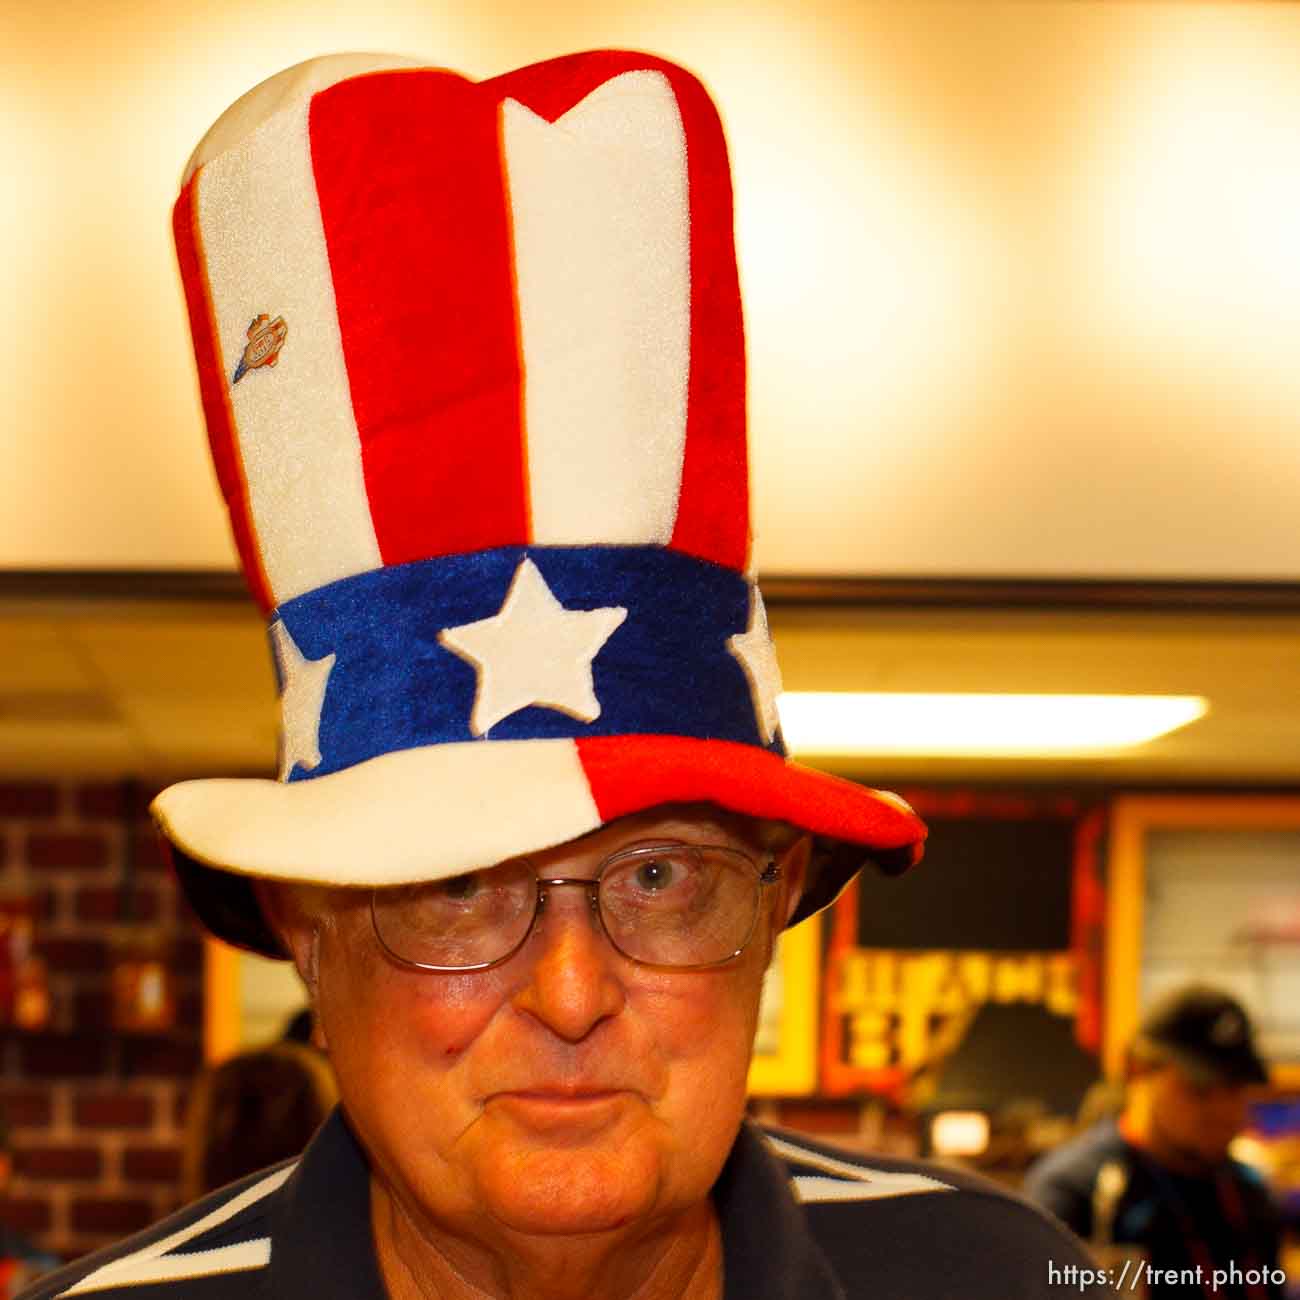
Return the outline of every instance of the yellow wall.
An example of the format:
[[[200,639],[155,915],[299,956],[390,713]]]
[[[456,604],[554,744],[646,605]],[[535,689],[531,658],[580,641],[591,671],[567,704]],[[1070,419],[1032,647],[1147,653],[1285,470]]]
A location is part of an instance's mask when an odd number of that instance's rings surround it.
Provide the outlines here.
[[[1260,3],[1110,3],[1105,0],[753,0],[434,2],[430,0],[51,0],[0,7],[0,409],[0,566],[229,566],[232,555],[207,464],[168,232],[168,212],[184,158],[229,101],[283,65],[348,47],[415,53],[481,77],[570,49],[606,44],[652,48],[699,69],[720,101],[732,138],[750,339],[760,561],[767,570],[1300,578],[1297,324],[1300,311],[1300,6]]]

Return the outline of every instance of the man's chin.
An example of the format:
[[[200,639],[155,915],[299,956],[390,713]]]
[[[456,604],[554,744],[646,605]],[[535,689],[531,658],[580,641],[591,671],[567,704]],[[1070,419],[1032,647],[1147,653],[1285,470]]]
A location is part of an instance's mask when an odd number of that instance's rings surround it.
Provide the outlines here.
[[[611,1232],[654,1215],[666,1172],[662,1154],[644,1130],[639,1133],[608,1133],[608,1140],[580,1144],[539,1137],[521,1143],[517,1135],[504,1134],[501,1143],[488,1143],[481,1152],[477,1183],[484,1207],[507,1230],[530,1235],[573,1235]]]

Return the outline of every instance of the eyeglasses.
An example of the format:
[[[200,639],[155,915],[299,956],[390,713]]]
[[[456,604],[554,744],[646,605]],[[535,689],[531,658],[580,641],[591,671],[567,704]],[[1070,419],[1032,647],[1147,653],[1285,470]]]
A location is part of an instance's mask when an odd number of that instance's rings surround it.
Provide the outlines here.
[[[526,858],[438,881],[375,889],[370,900],[374,932],[387,954],[401,964],[429,971],[483,970],[506,961],[525,944],[546,905],[549,891],[564,886],[584,887],[590,907],[615,950],[639,964],[694,970],[723,964],[740,955],[752,938],[761,912],[763,891],[782,876],[774,860],[761,867],[743,852],[723,846],[666,844],[630,848],[609,856],[593,878],[541,877]]]

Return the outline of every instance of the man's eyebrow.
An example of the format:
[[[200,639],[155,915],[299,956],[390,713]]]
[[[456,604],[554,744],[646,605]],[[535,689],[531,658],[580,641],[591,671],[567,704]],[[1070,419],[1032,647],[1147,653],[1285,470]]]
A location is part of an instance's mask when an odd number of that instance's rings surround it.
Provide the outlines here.
[[[720,822],[710,822],[686,827],[678,827],[646,834],[627,842],[622,848],[630,849],[642,846],[652,847],[657,844],[695,846],[713,845],[761,853],[774,852],[773,847],[759,834],[744,834]],[[615,849],[610,852],[618,852],[623,850]]]

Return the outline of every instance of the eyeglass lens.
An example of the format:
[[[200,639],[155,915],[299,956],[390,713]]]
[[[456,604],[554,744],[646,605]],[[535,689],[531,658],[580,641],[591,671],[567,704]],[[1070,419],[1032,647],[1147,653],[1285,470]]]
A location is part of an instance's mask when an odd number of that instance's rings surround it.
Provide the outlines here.
[[[749,941],[759,909],[762,887],[758,868],[744,853],[720,846],[676,845],[632,849],[609,858],[598,876],[597,893],[600,919],[611,942],[627,957],[645,963],[669,966],[707,966],[733,957]],[[440,969],[461,969],[490,965],[510,955],[527,938],[546,887],[526,858],[439,881],[375,890],[371,901],[376,936],[394,957],[409,964]]]

